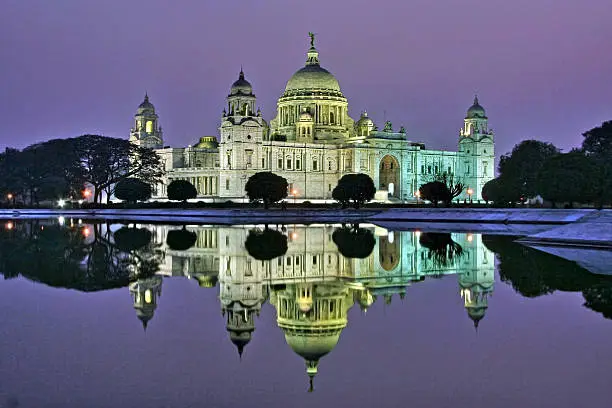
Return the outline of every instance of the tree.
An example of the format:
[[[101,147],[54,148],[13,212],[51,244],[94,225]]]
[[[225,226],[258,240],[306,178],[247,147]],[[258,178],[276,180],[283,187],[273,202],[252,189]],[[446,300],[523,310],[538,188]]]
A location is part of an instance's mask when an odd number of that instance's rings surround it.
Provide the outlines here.
[[[344,175],[339,181],[337,186],[334,190],[336,196],[332,191],[332,197],[340,202],[345,206],[348,201],[352,201],[355,209],[357,209],[364,204],[364,203],[373,199],[376,191],[373,181],[368,175],[361,173]]]
[[[189,249],[195,245],[197,238],[197,234],[192,231],[188,231],[185,226],[179,230],[170,230],[167,235],[166,242],[169,248],[173,250],[179,251],[183,251]]]
[[[421,199],[431,201],[435,208],[440,201],[446,203],[450,202],[451,198],[451,194],[447,186],[443,183],[439,181],[435,181],[427,183],[420,186],[419,190]]]
[[[496,206],[501,206],[514,205],[521,198],[518,192],[519,188],[514,188],[510,186],[510,181],[502,177],[498,177],[487,182],[483,187],[482,192],[482,196],[487,202],[492,201],[494,202]]]
[[[189,181],[185,180],[172,180],[169,184],[167,188],[167,195],[169,200],[180,201],[186,203],[188,199],[193,199],[197,197],[197,191],[195,187]]]
[[[263,202],[264,208],[268,209],[270,204],[277,202],[287,197],[288,193],[288,184],[286,179],[271,172],[258,172],[251,176],[248,180],[245,186],[245,190],[251,202]]]
[[[499,167],[500,177],[507,181],[506,186],[515,190],[512,195],[517,195],[525,199],[539,195],[536,184],[537,174],[547,159],[560,153],[559,149],[552,144],[534,140],[525,140],[515,146],[510,154],[502,155],[500,159]]]
[[[85,135],[69,140],[78,157],[81,170],[82,183],[91,185],[93,189],[93,200],[97,203],[101,201],[102,193],[107,192],[107,198],[112,194],[117,183],[122,180],[129,178],[136,178],[152,185],[160,182],[164,172],[161,157],[151,149],[135,145],[127,140],[94,135]]]
[[[256,229],[250,231],[245,242],[245,246],[250,256],[258,260],[270,260],[283,255],[287,252],[288,247],[287,242],[287,237],[279,231],[268,229],[267,226],[263,231]]]
[[[339,252],[346,258],[367,258],[372,252],[376,242],[373,233],[369,230],[361,228],[357,224],[352,227],[348,227],[344,226],[335,230],[332,235],[332,239],[338,248]]]
[[[453,199],[457,197],[462,194],[466,187],[462,180],[454,175],[453,173],[443,172],[435,175],[431,181],[438,181],[445,184],[449,192],[449,197],[447,202],[446,200],[446,205],[450,205]]]
[[[593,160],[587,157],[580,151],[576,150],[566,154],[562,154],[551,157],[547,160],[539,171],[536,186],[543,198],[553,202],[553,207],[555,202],[569,202],[571,207],[572,202],[591,202],[597,197],[595,181],[596,166]]]
[[[136,178],[126,178],[118,182],[115,188],[115,196],[119,199],[126,201],[129,203],[135,203],[138,201],[145,201],[151,198],[151,186],[148,184]]]
[[[128,252],[137,250],[147,246],[151,242],[152,234],[148,229],[142,228],[121,227],[121,228],[114,232],[113,236],[116,247],[122,251]]]
[[[612,121],[606,121],[600,126],[589,130],[583,134],[584,138],[582,145],[582,149],[587,156],[593,160],[596,166],[594,178],[595,190],[594,194],[600,208],[604,202],[612,200],[612,163],[610,159],[612,156]]]

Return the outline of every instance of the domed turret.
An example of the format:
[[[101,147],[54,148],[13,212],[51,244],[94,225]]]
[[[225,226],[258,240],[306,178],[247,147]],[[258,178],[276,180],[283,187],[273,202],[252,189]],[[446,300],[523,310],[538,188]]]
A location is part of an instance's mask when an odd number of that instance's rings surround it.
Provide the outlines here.
[[[217,149],[219,144],[215,136],[205,136],[205,137],[201,137],[199,141],[194,147],[198,148],[207,149]]]
[[[137,281],[130,284],[129,289],[133,299],[133,305],[138,318],[141,322],[145,331],[149,321],[153,318],[157,305],[157,299],[161,294],[162,277],[156,275],[151,277],[138,279]]]
[[[240,94],[247,95],[252,95],[252,86],[245,78],[242,68],[239,74],[239,78],[231,85],[230,95],[236,95]]]
[[[284,96],[311,92],[315,90],[318,91],[328,91],[341,94],[341,90],[338,82],[334,76],[327,70],[321,67],[319,61],[319,56],[318,52],[314,46],[314,39],[312,39],[310,48],[307,54],[307,61],[305,66],[294,73],[287,83]]]
[[[148,93],[146,93],[143,102],[139,105],[138,110],[138,114],[149,113],[155,113],[155,108],[153,104],[149,101]]]
[[[486,115],[485,110],[479,103],[478,97],[476,95],[472,106],[468,109],[466,118],[469,119],[482,118],[486,118]]]

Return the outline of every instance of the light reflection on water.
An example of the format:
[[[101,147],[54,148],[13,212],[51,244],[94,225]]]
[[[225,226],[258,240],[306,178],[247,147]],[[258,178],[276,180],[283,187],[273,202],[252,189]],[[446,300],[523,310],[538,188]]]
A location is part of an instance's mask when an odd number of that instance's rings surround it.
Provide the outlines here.
[[[559,397],[558,406],[565,406],[572,398],[559,398],[564,381],[576,385],[574,361],[567,357],[578,354],[591,375],[599,369],[599,378],[581,385],[592,393],[590,401],[605,401],[611,393],[597,381],[611,376],[609,368],[595,365],[594,356],[612,355],[600,336],[612,334],[609,319],[612,315],[612,279],[588,273],[570,262],[512,243],[510,238],[467,233],[392,232],[372,226],[311,225],[207,227],[190,226],[82,224],[73,220],[62,220],[61,224],[46,222],[15,223],[0,232],[0,269],[6,278],[23,278],[49,286],[29,286],[21,279],[0,284],[1,306],[7,311],[0,350],[10,358],[0,362],[0,396],[19,399],[24,406],[36,406],[36,400],[78,407],[76,400],[91,406],[134,406],[139,400],[153,406],[205,406],[204,395],[212,405],[231,406],[248,397],[253,405],[300,406],[314,399],[325,404],[364,404],[370,397],[356,398],[367,390],[385,390],[377,401],[384,406],[396,406],[411,389],[415,401],[433,406],[455,399],[476,406],[510,406]],[[552,347],[560,354],[541,361],[550,367],[541,367],[533,357],[512,368],[535,346]],[[546,303],[526,304],[524,300],[552,293],[553,309]],[[544,379],[554,379],[555,388],[529,389]],[[527,385],[515,375],[544,375]],[[516,390],[503,401],[497,398],[510,383]],[[572,330],[559,339],[555,334],[580,327],[580,337]],[[558,324],[550,328],[538,319],[551,319]],[[455,382],[430,388],[447,377]],[[487,389],[467,390],[475,384],[487,384]],[[56,390],[70,388],[71,399]],[[308,400],[299,392],[316,390]],[[580,293],[581,300],[558,291]],[[49,287],[76,289],[66,293]],[[139,392],[127,392],[127,384]],[[420,369],[411,373],[413,363]]]

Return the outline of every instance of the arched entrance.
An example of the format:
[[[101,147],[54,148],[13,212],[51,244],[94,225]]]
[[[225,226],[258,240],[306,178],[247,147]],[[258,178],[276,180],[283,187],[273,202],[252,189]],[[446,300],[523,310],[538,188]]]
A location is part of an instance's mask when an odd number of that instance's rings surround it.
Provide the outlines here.
[[[392,271],[396,268],[400,261],[401,255],[400,233],[396,234],[390,230],[387,236],[380,236],[378,241],[379,247],[379,260],[380,264],[385,271]]]
[[[390,155],[385,155],[380,162],[379,185],[379,189],[388,191],[388,197],[401,198],[400,175],[400,166],[398,160],[394,157]]]

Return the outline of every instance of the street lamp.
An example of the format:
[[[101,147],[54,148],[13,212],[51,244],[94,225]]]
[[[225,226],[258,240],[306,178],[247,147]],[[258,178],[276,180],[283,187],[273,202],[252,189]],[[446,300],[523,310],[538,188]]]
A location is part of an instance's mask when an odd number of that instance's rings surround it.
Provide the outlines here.
[[[419,203],[419,199],[421,195],[420,190],[418,190],[413,194],[416,196],[417,202],[417,206]]]
[[[469,201],[471,205],[472,203],[472,198],[473,192],[474,192],[472,188],[468,188],[467,191],[468,197],[469,195]]]
[[[298,193],[296,189],[292,189],[291,192],[292,196],[293,194],[294,201],[294,205],[296,204],[296,200],[297,194]]]
[[[10,206],[11,202],[12,201],[13,206],[14,204],[14,195],[12,193],[8,193],[7,196],[7,201]]]

